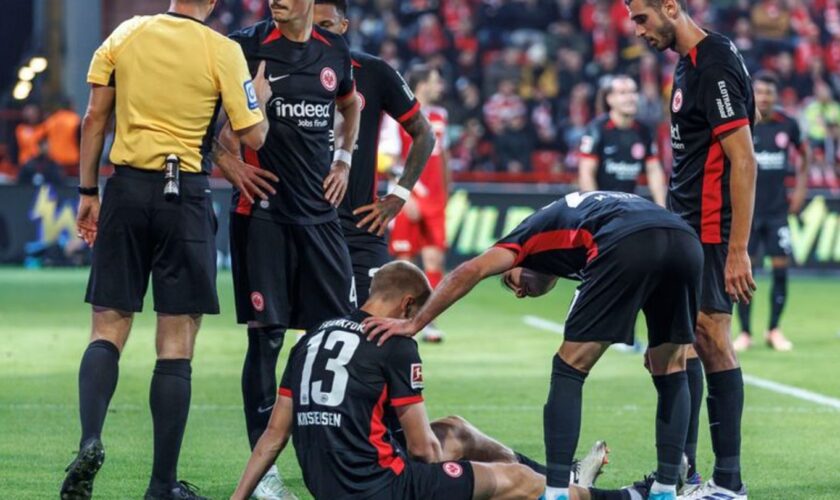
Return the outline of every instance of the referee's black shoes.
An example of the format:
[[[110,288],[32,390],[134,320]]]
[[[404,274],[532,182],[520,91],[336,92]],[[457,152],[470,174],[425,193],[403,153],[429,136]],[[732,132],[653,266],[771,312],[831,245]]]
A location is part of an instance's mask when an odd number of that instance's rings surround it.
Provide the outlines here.
[[[105,455],[103,445],[99,439],[91,439],[82,446],[74,460],[64,469],[67,473],[60,491],[60,500],[87,500],[91,498],[94,478],[104,462]]]

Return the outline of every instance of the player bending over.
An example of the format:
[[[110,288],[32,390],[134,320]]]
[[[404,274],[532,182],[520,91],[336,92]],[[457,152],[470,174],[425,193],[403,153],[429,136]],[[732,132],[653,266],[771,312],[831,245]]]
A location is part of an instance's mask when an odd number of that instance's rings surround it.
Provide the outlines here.
[[[372,315],[395,318],[410,318],[427,300],[432,290],[422,271],[410,262],[393,262],[382,267],[374,276],[369,301],[349,316],[325,322],[302,338],[293,349],[279,388],[279,396],[267,429],[258,442],[232,498],[246,500],[292,436],[306,486],[317,499],[344,498],[450,500],[479,498],[536,499],[544,489],[543,467],[485,435],[460,417],[449,417],[429,423],[423,400],[422,364],[415,341],[398,337],[380,347],[366,340],[361,322]],[[606,460],[606,448],[601,441],[581,464],[578,481],[590,485]],[[602,491],[579,488],[581,498],[607,498]],[[392,430],[401,425],[406,444],[401,444]]]
[[[482,279],[521,267],[543,274],[581,280],[566,321],[565,339],[553,361],[550,390],[543,414],[547,461],[546,500],[582,498],[569,488],[569,473],[580,433],[583,383],[591,369],[611,343],[632,343],[634,325],[639,311],[643,309],[647,321],[649,347],[647,360],[659,398],[656,417],[657,473],[647,497],[658,500],[675,499],[690,410],[685,364],[685,345],[693,342],[702,267],[702,249],[694,232],[679,217],[634,194],[595,191],[569,194],[530,216],[492,248],[458,267],[445,279],[417,315],[409,319],[373,318],[365,320],[370,338],[381,334],[380,342],[394,335],[411,336],[468,292]],[[504,278],[520,297],[531,291],[522,288],[521,277],[509,275]],[[537,291],[547,291],[548,285]]]

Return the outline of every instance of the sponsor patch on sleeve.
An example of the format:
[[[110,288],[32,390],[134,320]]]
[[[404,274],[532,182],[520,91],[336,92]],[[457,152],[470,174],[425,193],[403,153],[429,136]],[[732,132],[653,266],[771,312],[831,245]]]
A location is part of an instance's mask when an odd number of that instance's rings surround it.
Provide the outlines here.
[[[411,389],[423,389],[423,384],[422,363],[412,363],[411,366]]]
[[[248,79],[243,85],[245,93],[247,98],[248,108],[252,110],[258,109],[259,105],[257,97],[252,81]]]

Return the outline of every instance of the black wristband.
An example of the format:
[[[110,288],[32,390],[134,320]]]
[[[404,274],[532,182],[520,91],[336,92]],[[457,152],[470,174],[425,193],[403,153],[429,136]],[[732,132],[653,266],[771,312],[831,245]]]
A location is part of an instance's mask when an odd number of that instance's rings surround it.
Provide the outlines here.
[[[87,196],[98,196],[99,194],[99,187],[97,186],[91,187],[87,187],[79,186],[78,188],[78,192],[80,195]]]

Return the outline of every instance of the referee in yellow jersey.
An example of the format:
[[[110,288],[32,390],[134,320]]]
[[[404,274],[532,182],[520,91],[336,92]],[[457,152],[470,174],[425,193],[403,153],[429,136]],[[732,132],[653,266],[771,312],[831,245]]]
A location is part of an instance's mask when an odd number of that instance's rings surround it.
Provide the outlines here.
[[[134,313],[140,312],[151,274],[155,309],[157,313],[156,344],[157,358],[149,395],[154,434],[153,468],[145,499],[201,499],[192,486],[177,479],[177,463],[190,405],[193,346],[203,314],[216,314],[219,310],[216,288],[215,218],[207,176],[212,164],[210,156],[215,119],[222,105],[235,131],[248,147],[261,148],[268,129],[264,109],[271,92],[260,70],[252,81],[239,45],[208,28],[203,22],[212,11],[217,0],[172,0],[169,13],[131,18],[119,25],[94,54],[87,79],[92,86],[87,111],[82,124],[78,225],[80,234],[93,249],[93,261],[86,297],[92,308],[91,340],[82,358],[79,374],[81,437],[79,454],[68,467],[61,489],[61,499],[90,499],[95,476],[105,458],[101,434],[108,407],[117,383],[119,358],[128,338]],[[108,181],[100,207],[97,172],[106,129],[113,112],[116,116],[116,135],[109,159],[116,165],[115,173]],[[126,491],[116,496],[136,496]]]

